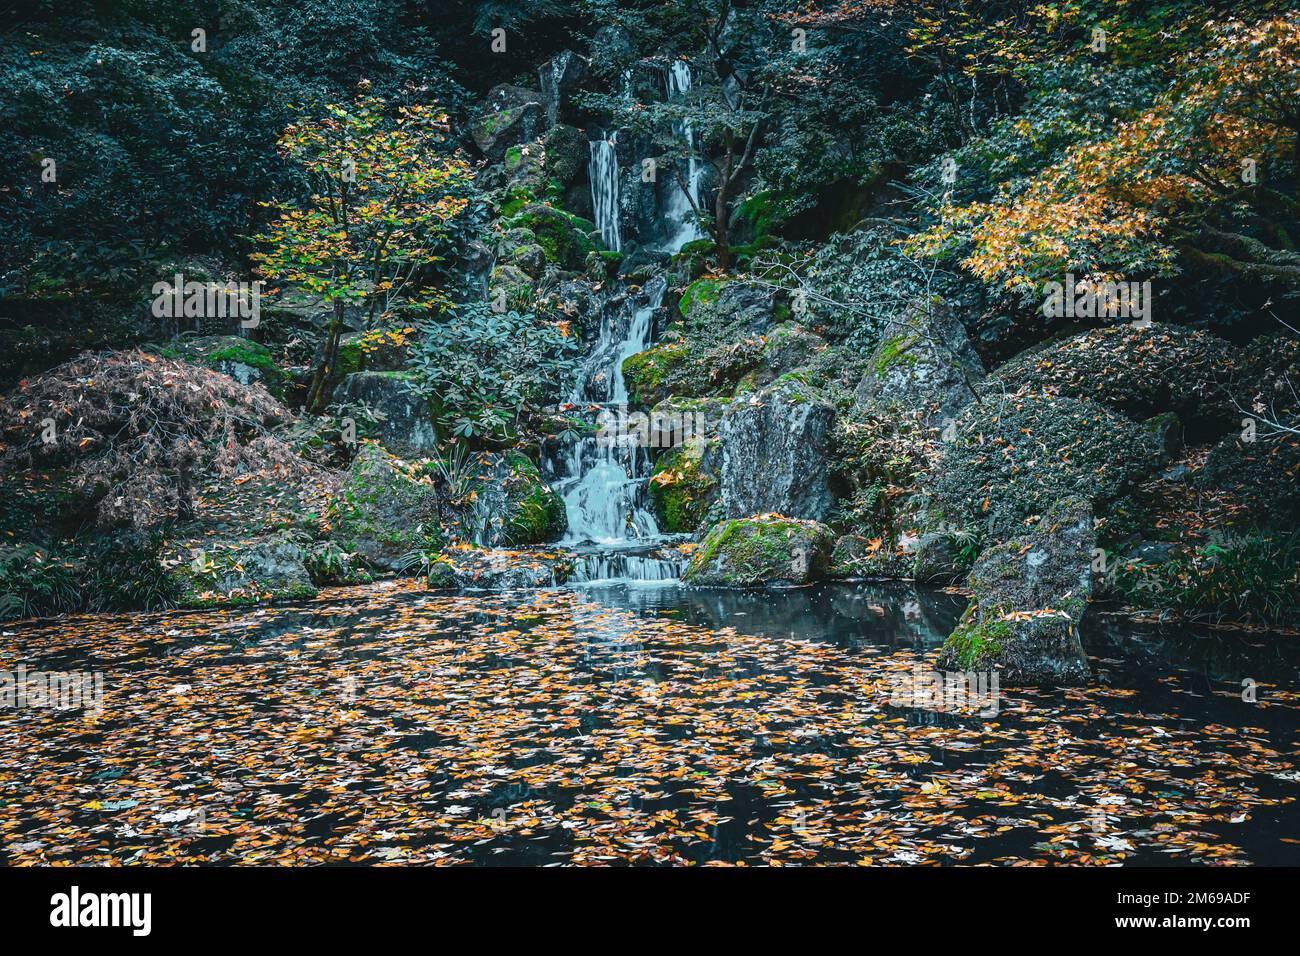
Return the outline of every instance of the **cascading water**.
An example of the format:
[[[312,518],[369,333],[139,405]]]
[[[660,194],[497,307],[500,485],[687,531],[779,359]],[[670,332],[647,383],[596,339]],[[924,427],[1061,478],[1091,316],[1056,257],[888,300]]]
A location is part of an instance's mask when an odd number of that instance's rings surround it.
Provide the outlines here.
[[[590,142],[589,172],[595,221],[603,241],[607,248],[613,251],[622,251],[619,221],[619,170],[617,158],[617,130],[607,138],[602,134]]]
[[[695,154],[695,140],[693,126],[689,120],[684,119],[673,123],[675,137],[685,144],[687,151],[687,167],[685,179],[685,189],[674,179],[665,202],[664,216],[670,230],[665,245],[667,251],[676,253],[686,244],[702,237],[696,217],[696,210],[699,204],[700,182],[703,170]],[[675,60],[666,73],[666,91],[668,100],[684,98],[691,88],[692,82],[690,68],[685,61]]]
[[[678,577],[679,562],[653,554],[665,542],[648,503],[647,485],[651,470],[647,449],[638,441],[624,441],[613,424],[626,409],[628,394],[622,372],[623,361],[649,346],[655,310],[660,306],[667,280],[656,276],[637,294],[627,296],[618,306],[605,310],[597,343],[584,366],[569,402],[581,409],[599,408],[602,427],[597,433],[578,436],[557,466],[558,476],[552,487],[564,498],[569,526],[562,544],[574,550],[578,562],[573,578],[578,581],[631,578],[641,580],[669,580]]]

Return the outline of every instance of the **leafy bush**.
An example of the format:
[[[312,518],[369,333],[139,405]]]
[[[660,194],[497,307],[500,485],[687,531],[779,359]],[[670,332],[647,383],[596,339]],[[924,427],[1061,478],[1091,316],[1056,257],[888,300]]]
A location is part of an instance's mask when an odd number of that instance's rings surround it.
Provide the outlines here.
[[[410,365],[420,384],[441,410],[440,419],[456,437],[506,442],[519,434],[525,421],[539,413],[541,406],[557,401],[571,377],[579,344],[568,335],[564,321],[550,321],[530,312],[495,312],[485,303],[461,304],[451,316],[426,320],[420,325]]]
[[[1172,610],[1191,616],[1289,626],[1300,626],[1300,534],[1294,532],[1279,536],[1251,535],[1177,550],[1163,562],[1132,560],[1119,563],[1114,581],[1119,592],[1137,606]]]

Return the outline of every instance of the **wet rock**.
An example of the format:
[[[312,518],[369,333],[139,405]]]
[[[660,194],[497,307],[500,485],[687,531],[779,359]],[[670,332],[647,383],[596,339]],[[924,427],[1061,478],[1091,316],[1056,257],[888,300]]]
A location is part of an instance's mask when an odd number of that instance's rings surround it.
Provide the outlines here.
[[[392,371],[365,371],[347,375],[333,394],[336,403],[362,403],[382,415],[377,424],[378,439],[387,450],[404,457],[424,457],[436,451],[438,445],[429,398],[422,394],[415,380],[407,373]]]
[[[772,512],[796,518],[824,521],[836,498],[830,482],[830,434],[835,418],[835,408],[799,382],[781,381],[761,391],[736,399],[728,408],[719,426],[722,452],[721,499],[724,512],[729,518]]]
[[[376,444],[364,443],[329,508],[333,538],[345,551],[360,555],[371,567],[388,572],[406,571],[418,565],[421,554],[437,554],[445,541],[438,523],[439,504],[432,480],[411,465],[390,455]]]
[[[697,586],[749,588],[767,586],[799,586],[823,579],[828,571],[833,536],[829,529],[817,522],[796,520],[774,515],[759,515],[750,518],[725,520],[714,526],[696,551],[684,576],[686,582]]]
[[[515,550],[472,548],[453,548],[444,552],[429,570],[430,587],[453,587],[496,591],[545,588],[559,585],[568,580],[573,568],[572,558],[565,553],[542,550]]]
[[[481,152],[493,163],[504,163],[506,150],[513,146],[519,146],[533,139],[542,129],[545,113],[541,95],[536,91],[502,83],[491,90],[480,108],[478,118],[471,123],[470,133]]]
[[[1005,684],[1056,686],[1083,685],[1090,673],[1080,637],[1080,625],[1093,591],[1092,553],[1096,544],[1092,510],[1086,498],[1066,497],[1057,502],[1038,523],[978,557],[968,581],[975,599],[943,647],[937,666],[948,671],[978,671],[998,668]]]

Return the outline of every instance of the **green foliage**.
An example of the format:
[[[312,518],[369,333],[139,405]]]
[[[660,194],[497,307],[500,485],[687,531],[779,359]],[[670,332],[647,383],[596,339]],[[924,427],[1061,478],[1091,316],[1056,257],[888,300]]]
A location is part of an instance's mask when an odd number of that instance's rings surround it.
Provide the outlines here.
[[[419,328],[410,367],[421,386],[443,410],[442,421],[454,436],[503,442],[518,434],[524,422],[538,414],[541,406],[558,400],[562,384],[570,378],[579,346],[560,321],[549,321],[531,312],[495,312],[485,303],[466,303],[450,315],[424,321]]]
[[[1155,563],[1136,559],[1121,562],[1116,573],[1115,588],[1136,606],[1175,611],[1190,616],[1288,626],[1300,625],[1300,535],[1293,532],[1274,535],[1254,534],[1234,536],[1219,543],[1177,548],[1168,560]]]

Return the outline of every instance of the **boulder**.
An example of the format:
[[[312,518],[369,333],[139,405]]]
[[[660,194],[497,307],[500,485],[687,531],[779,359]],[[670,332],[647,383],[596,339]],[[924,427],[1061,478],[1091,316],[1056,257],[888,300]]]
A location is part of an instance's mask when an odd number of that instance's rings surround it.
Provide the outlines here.
[[[790,314],[788,308],[779,311],[774,290],[767,286],[742,281],[701,278],[687,286],[679,302],[679,310],[689,324],[701,325],[706,324],[718,329],[726,329],[732,337],[764,334]]]
[[[504,222],[507,229],[526,228],[532,232],[536,241],[544,250],[547,260],[568,271],[580,271],[584,268],[587,255],[599,247],[594,237],[595,227],[594,223],[545,203],[529,203]]]
[[[565,113],[570,95],[588,78],[589,70],[587,59],[570,50],[565,50],[543,63],[538,69],[539,83],[549,126],[554,126]]]
[[[177,604],[186,607],[205,607],[279,600],[295,600],[314,597],[317,592],[306,566],[307,552],[303,545],[287,535],[274,535],[250,540],[200,538],[175,545],[171,572],[178,593]]]
[[[502,83],[491,90],[480,108],[478,117],[471,123],[470,132],[479,150],[493,163],[504,163],[506,150],[513,146],[519,146],[533,139],[543,127],[545,112],[541,95],[536,91]]]
[[[594,35],[590,44],[590,66],[593,72],[602,77],[611,78],[618,76],[631,64],[635,57],[635,51],[630,35],[623,27],[611,24],[600,28]]]
[[[1159,468],[1165,455],[1160,438],[1136,423],[1091,401],[1030,395],[1019,395],[968,406],[954,421],[935,472],[935,495],[945,518],[960,527],[983,527],[994,540],[1003,540],[1029,520],[1044,513],[1056,500],[1072,494],[1089,500],[1098,514],[1105,514],[1139,482]]]
[[[949,671],[999,670],[1003,684],[1057,686],[1085,685],[1090,670],[1080,637],[1081,622],[1093,590],[1092,562],[1095,539],[1092,510],[1086,498],[1066,497],[1054,504],[1037,524],[978,557],[968,581],[975,598],[940,652],[937,668]]]
[[[658,457],[648,486],[660,529],[670,533],[692,533],[699,530],[718,502],[720,489],[721,445],[716,429],[730,400],[723,399],[669,399],[656,405],[649,415],[652,437],[671,434],[671,438],[653,444],[667,447]]]
[[[808,331],[798,324],[786,322],[773,327],[762,339],[762,350],[757,367],[743,377],[737,386],[737,394],[766,386],[783,376],[793,372],[800,372],[794,377],[800,380],[814,379],[813,370],[806,368],[828,348],[827,342],[820,336]]]
[[[418,565],[421,555],[434,554],[440,550],[445,540],[438,522],[439,506],[432,479],[407,463],[390,455],[379,445],[367,442],[362,445],[337,494],[328,507],[333,539],[348,553],[357,554],[375,569],[390,572],[406,571]]]
[[[830,435],[836,412],[830,404],[796,381],[782,380],[765,389],[731,402],[719,426],[722,456],[721,477],[721,499],[724,515],[734,518],[770,512],[819,522],[827,517],[836,498],[830,482]]]
[[[378,413],[377,438],[386,449],[404,457],[423,457],[437,451],[438,443],[429,398],[421,392],[415,379],[407,373],[392,371],[364,371],[347,375],[335,391],[333,398],[336,403],[359,403]]]
[[[875,348],[855,394],[858,405],[874,402],[884,407],[896,407],[919,412],[925,422],[936,423],[950,419],[975,399],[975,386],[984,376],[984,370],[960,322],[945,310],[938,310],[927,320],[921,316],[897,333],[886,337]]]
[[[861,578],[888,578],[895,579],[908,577],[911,566],[910,556],[884,543],[882,538],[871,538],[855,533],[846,533],[835,540],[832,549],[829,576],[838,579]]]
[[[684,575],[684,582],[698,586],[748,588],[767,586],[798,586],[821,580],[828,570],[833,536],[829,529],[817,522],[785,518],[778,515],[758,515],[749,518],[724,520],[713,527],[695,553]]]

